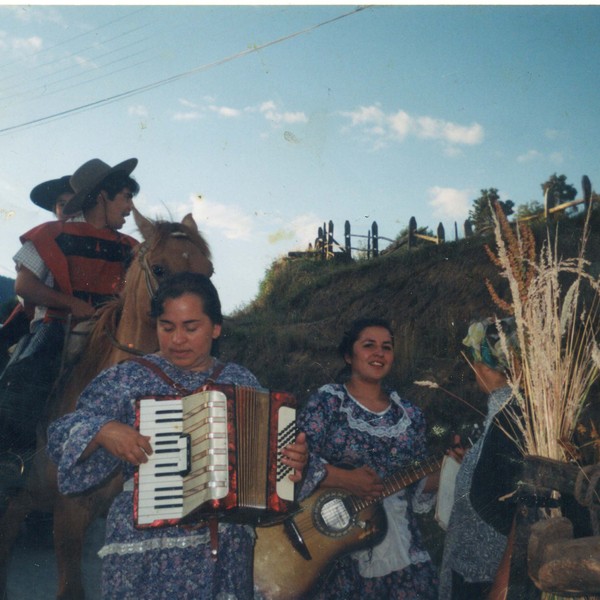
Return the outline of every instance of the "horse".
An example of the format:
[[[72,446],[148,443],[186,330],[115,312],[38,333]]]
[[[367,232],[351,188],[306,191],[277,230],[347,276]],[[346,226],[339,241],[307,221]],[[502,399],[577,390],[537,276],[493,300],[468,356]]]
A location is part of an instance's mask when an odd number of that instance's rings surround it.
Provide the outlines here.
[[[38,427],[36,450],[21,488],[3,498],[5,510],[0,517],[0,598],[5,598],[10,552],[25,517],[33,510],[54,514],[54,543],[58,575],[57,600],[84,600],[84,591],[81,565],[85,532],[94,519],[107,511],[112,501],[122,487],[122,479],[119,473],[100,487],[82,495],[67,497],[58,492],[56,467],[46,454],[46,426],[59,416],[75,410],[78,397],[94,376],[104,369],[132,356],[155,352],[158,348],[155,326],[149,314],[151,298],[161,279],[170,274],[183,271],[192,271],[211,276],[213,271],[209,246],[200,233],[191,214],[186,215],[180,223],[148,220],[134,209],[134,219],[144,241],[135,248],[133,259],[127,270],[125,283],[119,296],[102,307],[95,314],[91,330],[77,359],[65,367],[49,398],[47,413]]]

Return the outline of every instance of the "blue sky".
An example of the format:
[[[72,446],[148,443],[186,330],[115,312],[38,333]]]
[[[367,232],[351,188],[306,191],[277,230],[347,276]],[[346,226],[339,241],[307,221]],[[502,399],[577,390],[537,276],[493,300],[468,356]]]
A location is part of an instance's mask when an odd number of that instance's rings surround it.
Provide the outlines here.
[[[319,225],[332,219],[341,242],[344,221],[349,219],[354,233],[365,235],[375,219],[381,236],[392,238],[415,216],[419,226],[444,224],[448,239],[454,238],[454,222],[461,226],[481,188],[497,187],[502,198],[519,204],[543,199],[540,184],[554,173],[564,174],[580,193],[581,175],[588,174],[596,190],[600,188],[598,97],[600,93],[600,6],[489,6],[385,5],[357,11],[354,5],[217,6],[0,6],[0,275],[15,276],[11,257],[19,247],[18,235],[49,216],[29,201],[29,190],[39,182],[69,173],[94,156],[112,164],[134,156],[140,160],[134,175],[142,187],[135,205],[149,218],[180,218],[191,211],[213,249],[217,284],[226,314],[254,300],[266,269],[277,259],[314,241]],[[136,235],[133,222],[124,231]]]

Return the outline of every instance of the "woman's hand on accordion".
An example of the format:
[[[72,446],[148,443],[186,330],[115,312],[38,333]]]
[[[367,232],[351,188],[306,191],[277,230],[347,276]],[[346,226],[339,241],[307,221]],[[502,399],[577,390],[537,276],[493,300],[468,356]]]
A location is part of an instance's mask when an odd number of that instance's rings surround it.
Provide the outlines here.
[[[149,441],[151,437],[142,435],[134,428],[117,421],[108,421],[99,431],[90,446],[95,445],[95,447],[102,446],[109,452],[118,458],[137,466],[148,461],[148,457],[153,451]]]
[[[297,435],[295,442],[284,447],[282,451],[283,456],[282,461],[284,464],[294,469],[293,473],[289,475],[290,480],[296,483],[302,480],[304,468],[305,468],[308,461],[308,446],[306,442],[306,435],[302,432]]]

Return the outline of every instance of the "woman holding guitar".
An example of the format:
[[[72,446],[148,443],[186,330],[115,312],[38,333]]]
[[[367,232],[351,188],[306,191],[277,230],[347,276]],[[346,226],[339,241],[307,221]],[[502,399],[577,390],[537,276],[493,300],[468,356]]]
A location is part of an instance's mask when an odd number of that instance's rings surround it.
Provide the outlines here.
[[[426,455],[424,417],[420,409],[383,386],[383,380],[390,371],[394,360],[394,337],[390,326],[384,319],[366,318],[355,321],[344,335],[339,350],[350,374],[346,384],[329,384],[322,387],[310,398],[299,416],[299,429],[306,433],[310,454],[309,465],[303,487],[303,494],[312,489],[342,489],[359,499],[367,501],[381,500],[387,517],[387,533],[380,544],[350,553],[336,561],[314,598],[344,599],[393,599],[432,600],[437,597],[437,576],[428,554],[423,545],[415,517],[415,512],[425,512],[434,505],[438,472],[391,495],[387,495],[388,478]]]

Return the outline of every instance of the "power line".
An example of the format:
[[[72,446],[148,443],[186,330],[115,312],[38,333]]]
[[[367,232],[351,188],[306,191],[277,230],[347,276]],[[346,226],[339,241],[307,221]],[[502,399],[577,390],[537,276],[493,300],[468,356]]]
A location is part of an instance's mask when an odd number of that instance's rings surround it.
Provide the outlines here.
[[[36,91],[41,91],[48,95],[47,89],[69,80],[86,77],[90,71],[82,73],[80,70],[77,73],[65,76],[60,79],[55,77],[61,74],[73,70],[73,68],[80,65],[68,65],[68,66],[55,70],[53,74],[54,80],[47,80],[46,76],[42,75],[29,79],[29,83],[34,84],[44,79],[44,84],[39,84],[27,89],[18,90],[17,85],[4,89],[4,92],[17,88],[17,91],[3,96],[1,100],[5,102],[15,98],[24,96],[31,100],[35,99],[34,95]],[[120,57],[112,61],[101,64],[97,64],[99,60],[116,53],[140,44],[144,40],[138,40],[93,57],[90,61],[93,65],[93,71],[103,69],[121,61],[130,59],[139,54],[147,54],[147,50],[143,49],[135,53],[129,53],[124,57]],[[59,89],[54,92],[63,92],[65,89]],[[82,82],[85,83],[90,80]]]
[[[142,7],[125,14],[101,25],[89,31],[83,32],[77,35],[69,37],[51,46],[43,48],[31,54],[28,59],[48,52],[56,48],[66,44],[69,44],[73,41],[82,37],[88,36],[100,30],[115,24],[120,21],[128,18],[140,12],[148,9],[148,7]],[[22,62],[27,59],[17,58],[16,59],[0,65],[0,70],[1,70],[16,63]]]
[[[254,46],[219,60],[209,63],[161,80],[82,105],[12,126],[0,129],[0,135],[5,135],[9,133],[23,129],[34,127],[78,113],[95,108],[148,91],[224,64],[308,33],[324,26],[335,22],[371,7],[371,5],[358,7],[348,12],[263,44]]]

